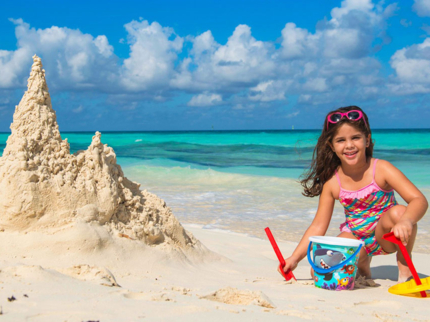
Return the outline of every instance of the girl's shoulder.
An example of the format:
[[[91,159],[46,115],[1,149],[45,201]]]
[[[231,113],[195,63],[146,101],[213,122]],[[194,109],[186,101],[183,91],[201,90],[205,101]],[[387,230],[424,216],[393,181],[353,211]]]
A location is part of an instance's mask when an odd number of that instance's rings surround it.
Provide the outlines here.
[[[340,188],[337,178],[335,174],[333,174],[333,176],[328,180],[324,183],[323,190],[327,190],[325,191],[330,194],[334,199],[338,199],[339,198]]]
[[[378,159],[376,164],[374,168],[374,180],[379,187],[385,190],[391,190],[392,186],[387,182],[387,178],[393,175],[393,171],[397,170],[397,168],[388,161],[380,159]]]
[[[393,169],[398,169],[388,161],[381,159],[376,159],[372,158],[372,162],[376,162],[375,169],[375,175],[379,172],[385,173]]]

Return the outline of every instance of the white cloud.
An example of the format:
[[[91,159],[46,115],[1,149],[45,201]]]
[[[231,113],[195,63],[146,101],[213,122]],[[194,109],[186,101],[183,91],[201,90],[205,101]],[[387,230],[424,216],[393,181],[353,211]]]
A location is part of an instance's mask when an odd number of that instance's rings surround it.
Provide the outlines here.
[[[289,21],[281,31],[280,45],[277,49],[274,42],[257,40],[252,34],[250,25],[238,25],[224,44],[218,43],[210,30],[196,36],[178,36],[172,28],[141,19],[125,24],[130,55],[121,62],[115,55],[113,47],[104,35],[93,36],[77,30],[55,26],[45,29],[32,28],[21,20],[14,20],[16,27],[17,51],[0,51],[0,87],[11,88],[24,85],[31,62],[31,56],[35,53],[42,57],[50,87],[75,90],[86,88],[110,93],[109,100],[122,106],[132,106],[133,102],[148,100],[164,101],[180,92],[190,93],[194,95],[188,103],[189,106],[210,106],[229,103],[238,106],[249,106],[251,101],[257,105],[266,102],[287,100],[289,95],[297,96],[299,102],[316,104],[340,97],[360,98],[367,97],[383,86],[378,74],[381,67],[378,61],[370,56],[375,50],[374,42],[379,37],[384,43],[385,21],[396,9],[395,5],[383,6],[381,1],[376,5],[369,0],[346,0],[331,11],[331,17],[318,23],[314,33]],[[180,55],[185,40],[192,46],[184,55]],[[407,78],[402,74],[399,60],[398,65],[400,77]]]
[[[331,10],[331,15],[333,19],[337,21],[343,17],[349,14],[352,10],[361,11],[367,13],[371,12],[374,7],[373,3],[371,1],[365,0],[344,0],[346,1],[342,1],[341,6],[340,8],[337,7]]]
[[[197,106],[201,107],[210,106],[216,105],[222,103],[222,96],[218,94],[205,93],[197,95],[196,95],[191,98],[187,105],[190,106]]]
[[[21,19],[11,20],[16,26],[17,47],[16,51],[0,51],[0,68],[2,72],[0,76],[0,87],[6,88],[23,87],[28,76],[28,71],[32,61],[31,57],[36,54],[42,57],[43,61],[51,87],[60,88],[89,88],[99,87],[116,76],[110,67],[116,63],[113,54],[113,47],[109,45],[107,38],[103,36],[94,37],[88,34],[84,34],[78,30],[74,30],[67,28],[54,27],[43,29],[35,29]]]
[[[207,31],[191,40],[193,41],[193,44],[192,53],[198,57],[202,57],[201,56],[204,52],[213,53],[219,46],[215,41],[211,32],[212,31]]]
[[[129,90],[137,91],[146,90],[154,88],[165,88],[174,73],[174,64],[177,59],[177,55],[181,52],[183,44],[183,39],[175,34],[173,29],[162,26],[156,22],[150,24],[145,20],[139,22],[133,21],[125,25],[128,35],[128,42],[130,46],[130,57],[124,60],[124,64],[121,71],[121,83]]]
[[[327,84],[326,83],[326,79],[322,78],[319,77],[319,78],[310,79],[305,83],[303,87],[306,91],[315,92],[323,92],[327,90],[328,88]]]
[[[275,75],[276,63],[270,58],[275,48],[272,44],[256,40],[251,34],[251,30],[249,26],[245,25],[238,25],[224,46],[219,44],[213,39],[212,32],[208,31],[196,37],[192,41],[193,45],[191,53],[193,71],[182,70],[173,83],[183,89],[209,91],[238,92],[250,86],[254,86],[263,78],[268,78]]]
[[[390,59],[390,65],[395,70],[395,74],[390,78],[390,82],[387,86],[391,94],[398,95],[404,95],[425,94],[430,93],[430,36],[421,43],[416,44],[397,50]],[[422,5],[425,3],[416,1],[416,5]]]
[[[410,46],[399,50],[395,52],[391,59],[390,64],[394,68],[399,79],[406,82],[425,83],[430,83],[430,38],[426,38],[423,43]]]
[[[415,0],[413,5],[413,9],[417,14],[418,16],[423,17],[429,17],[430,15],[430,0]]]
[[[406,95],[423,94],[430,93],[430,87],[422,84],[415,84],[402,83],[398,84],[388,84],[388,87],[391,92],[391,93],[399,95]]]
[[[109,45],[109,43],[107,37],[103,35],[100,35],[95,38],[93,42],[99,50],[99,53],[105,57],[110,57],[113,53],[113,46]]]
[[[305,29],[299,28],[293,23],[287,23],[284,28],[281,32],[282,36],[282,46],[281,53],[283,57],[288,59],[305,57],[309,55],[315,55],[318,51],[318,43],[320,36],[311,34]]]
[[[385,17],[396,8],[393,6],[388,6],[392,9],[375,7],[370,0],[346,0],[341,3],[341,7],[332,9],[331,13],[332,19],[328,21],[323,22],[314,34],[304,29],[298,27],[293,23],[287,23],[282,31],[282,42],[281,51],[282,57],[287,59],[296,58],[302,59],[308,57],[323,56],[331,58],[361,58],[370,53],[372,44],[375,37],[375,29],[380,29],[381,31],[385,28],[384,21]]]
[[[373,39],[372,35],[363,33],[362,30],[354,28],[340,28],[338,29],[329,29],[324,32],[324,41],[325,45],[324,50],[324,56],[336,58],[340,57],[345,58],[360,58],[365,56],[369,52],[370,44]]]
[[[291,86],[291,82],[274,81],[272,79],[271,81],[263,82],[254,87],[250,89],[250,93],[249,98],[250,100],[255,101],[268,102],[278,100],[285,100],[285,94],[288,87]]]
[[[257,40],[252,36],[250,26],[239,24],[225,45],[217,43],[210,30],[192,39],[193,46],[189,60],[181,63],[177,74],[171,82],[172,86],[186,90],[228,94],[239,94],[248,88],[248,100],[266,102],[286,99],[287,95],[309,94],[324,95],[323,101],[328,101],[330,96],[351,95],[357,98],[365,97],[357,93],[360,85],[369,87],[362,92],[370,93],[379,79],[377,74],[381,67],[376,59],[368,57],[373,51],[372,44],[378,36],[383,37],[386,26],[385,20],[396,10],[395,4],[384,7],[380,4],[374,5],[370,0],[350,1],[342,1],[341,8],[333,8],[331,19],[320,23],[314,33],[299,27],[293,23],[287,23],[281,33],[281,47],[277,49],[270,43]],[[387,42],[384,37],[381,42]]]

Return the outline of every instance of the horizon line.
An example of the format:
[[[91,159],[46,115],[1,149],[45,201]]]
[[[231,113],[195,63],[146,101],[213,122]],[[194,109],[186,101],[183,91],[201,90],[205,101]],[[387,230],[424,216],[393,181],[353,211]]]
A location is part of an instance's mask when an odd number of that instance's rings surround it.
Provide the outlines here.
[[[60,133],[93,133],[97,132],[106,133],[131,133],[154,132],[255,132],[268,131],[277,132],[286,131],[290,132],[301,131],[319,131],[322,129],[317,129],[312,129],[230,129],[216,130],[212,129],[204,130],[135,130],[131,131],[123,130],[94,130],[72,131],[60,131]],[[386,131],[397,130],[430,130],[430,128],[375,128],[371,131],[388,130]],[[6,132],[4,131],[0,131],[0,134],[10,134],[11,131]]]

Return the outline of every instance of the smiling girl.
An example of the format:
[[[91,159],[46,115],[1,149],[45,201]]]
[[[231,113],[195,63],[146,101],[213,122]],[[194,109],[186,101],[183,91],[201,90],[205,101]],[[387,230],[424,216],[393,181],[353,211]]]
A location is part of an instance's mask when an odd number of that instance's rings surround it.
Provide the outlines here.
[[[301,182],[304,189],[303,194],[308,197],[319,196],[319,204],[315,217],[291,256],[285,259],[284,271],[294,270],[306,254],[310,236],[324,236],[331,221],[335,200],[339,200],[345,211],[346,220],[340,227],[339,237],[362,240],[365,244],[360,253],[358,265],[358,274],[371,279],[370,263],[372,256],[397,252],[397,262],[399,270],[398,282],[404,282],[412,276],[404,258],[396,245],[381,238],[384,234],[392,231],[399,238],[411,254],[417,232],[417,223],[424,215],[428,206],[426,198],[404,174],[389,162],[373,158],[373,143],[367,115],[357,106],[349,106],[332,111],[326,116],[323,129],[314,151],[311,167]],[[407,206],[399,205],[394,197],[394,190],[406,201]]]

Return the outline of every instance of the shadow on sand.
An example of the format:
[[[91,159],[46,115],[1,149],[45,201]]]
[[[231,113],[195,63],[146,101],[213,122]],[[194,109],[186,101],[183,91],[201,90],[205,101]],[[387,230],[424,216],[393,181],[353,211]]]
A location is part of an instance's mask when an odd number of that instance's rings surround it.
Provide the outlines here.
[[[372,279],[388,279],[393,281],[397,281],[398,279],[398,267],[393,265],[381,265],[383,266],[372,267],[371,269],[372,275]],[[418,272],[418,276],[421,278],[419,279],[424,278],[429,276]]]

